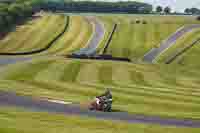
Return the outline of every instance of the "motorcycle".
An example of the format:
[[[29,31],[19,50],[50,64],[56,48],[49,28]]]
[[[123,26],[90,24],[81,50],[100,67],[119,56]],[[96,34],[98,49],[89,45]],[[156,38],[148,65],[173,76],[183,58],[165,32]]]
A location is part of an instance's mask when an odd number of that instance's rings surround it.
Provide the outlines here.
[[[90,104],[89,109],[92,110],[100,111],[107,112],[111,112],[112,110],[112,99],[107,99],[104,97],[97,97],[99,98],[95,98]]]

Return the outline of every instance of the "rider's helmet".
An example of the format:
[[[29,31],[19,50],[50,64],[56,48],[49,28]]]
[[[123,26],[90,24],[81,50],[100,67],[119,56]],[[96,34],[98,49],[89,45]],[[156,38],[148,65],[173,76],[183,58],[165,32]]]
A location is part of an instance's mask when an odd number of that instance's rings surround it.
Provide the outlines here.
[[[106,97],[112,99],[112,95],[110,90],[111,89],[107,88],[105,94]]]

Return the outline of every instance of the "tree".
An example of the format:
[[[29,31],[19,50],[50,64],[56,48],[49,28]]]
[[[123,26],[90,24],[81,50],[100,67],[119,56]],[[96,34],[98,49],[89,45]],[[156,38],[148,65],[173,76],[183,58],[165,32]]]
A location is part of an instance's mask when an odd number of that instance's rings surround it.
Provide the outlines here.
[[[170,14],[171,12],[171,8],[168,6],[164,8],[164,12],[167,14]]]
[[[13,4],[9,6],[8,11],[12,16],[16,19],[23,17],[24,12],[23,11],[23,7],[19,4]]]
[[[200,16],[199,17],[198,15],[197,20],[200,21]]]
[[[157,6],[156,8],[156,12],[159,13],[161,13],[163,10],[162,6]]]
[[[18,20],[23,20],[32,15],[33,13],[33,8],[40,9],[37,7],[40,7],[46,0],[15,0],[16,1],[9,4],[4,4],[0,3],[0,31],[2,31],[6,30],[13,25],[15,25]]]
[[[3,31],[5,26],[5,21],[3,17],[4,16],[0,16],[0,30]]]
[[[191,8],[190,10],[192,14],[200,14],[200,10],[196,8]]]
[[[190,9],[188,8],[187,7],[184,11],[184,13],[189,14],[191,13]]]

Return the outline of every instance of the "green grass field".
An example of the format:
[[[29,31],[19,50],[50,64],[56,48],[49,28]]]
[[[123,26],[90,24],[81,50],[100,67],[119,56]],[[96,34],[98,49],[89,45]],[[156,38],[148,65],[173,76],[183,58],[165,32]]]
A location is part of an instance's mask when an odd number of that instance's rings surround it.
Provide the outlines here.
[[[123,62],[67,59],[59,56],[45,56],[34,58],[30,61],[9,65],[1,68],[0,83],[0,90],[15,92],[19,94],[43,98],[50,98],[77,103],[87,103],[97,95],[101,94],[107,87],[111,88],[114,98],[114,109],[136,114],[154,115],[159,116],[166,117],[187,118],[200,119],[200,92],[199,88],[200,82],[200,74],[197,61],[199,50],[198,45],[193,48],[175,61],[173,65],[168,65],[162,64],[165,59],[179,48],[193,41],[199,34],[199,30],[187,34],[181,39],[177,41],[175,45],[161,56],[157,64],[146,64],[142,62],[139,64]],[[158,47],[161,41],[165,40],[172,33],[185,24],[191,24],[198,23],[193,17],[175,16],[150,16],[128,15],[99,15],[98,18],[103,22],[106,29],[104,37],[97,51],[101,53],[108,36],[111,31],[114,24],[117,23],[118,27],[108,50],[107,54],[112,54],[113,56],[128,57],[134,60],[140,60],[147,51],[154,47]],[[147,133],[145,132],[160,133],[166,131],[172,133],[187,132],[198,133],[199,129],[164,127],[157,125],[118,123],[120,122],[102,121],[93,119],[69,116],[56,115],[52,115],[45,113],[35,113],[13,108],[4,108],[0,107],[0,132],[5,133],[15,133],[20,132],[38,133],[44,131],[51,133],[56,132],[92,132],[96,133],[105,131],[110,132],[129,132],[134,131],[138,133]],[[64,16],[47,14],[41,18],[33,20],[22,26],[15,32],[10,33],[6,38],[0,41],[0,52],[16,52],[40,48],[46,45],[48,41],[52,39],[55,34],[59,32],[64,24]],[[70,22],[67,32],[57,40],[51,48],[40,55],[66,54],[74,51],[86,46],[88,41],[92,35],[93,31],[92,25],[82,16],[70,15]],[[191,69],[186,65],[181,66],[176,64],[191,64],[196,62],[196,69]],[[137,19],[145,20],[148,24],[134,24]],[[41,27],[45,30],[43,33]],[[42,36],[41,40],[38,36]],[[38,41],[30,41],[34,39]]]
[[[171,63],[176,65],[177,64],[186,66],[190,69],[198,69],[200,65],[199,60],[200,54],[199,56],[200,50],[200,43],[198,43],[190,49],[185,53],[177,58],[174,62]]]
[[[185,47],[189,45],[198,39],[199,39],[200,35],[200,29],[196,29],[192,31],[187,33],[176,41],[174,45],[168,49],[157,58],[156,61],[159,63],[166,63],[164,62],[168,60],[167,59],[173,55],[180,49]],[[190,58],[191,62],[193,59],[193,61],[197,58]],[[188,65],[186,64],[190,65],[190,63],[184,63],[184,65]],[[190,55],[189,52],[188,54]],[[194,47],[193,49],[195,49]]]
[[[113,29],[114,25],[115,24],[114,19],[113,19],[110,17],[98,16],[99,20],[103,22],[105,30],[105,33],[104,38],[99,45],[97,52],[100,54],[104,53],[103,52],[103,48],[104,50],[105,44],[106,44]]]
[[[20,26],[16,28],[16,31],[10,32],[4,39],[0,41],[0,51],[1,53],[5,53],[25,52],[39,49],[43,48],[51,41],[61,32],[62,32],[65,26],[66,22],[66,20],[65,16],[60,15],[44,14],[42,15],[40,15],[39,18],[36,18],[32,20],[30,20],[24,25]]]
[[[147,133],[159,133],[167,131],[167,132],[174,133],[181,133],[186,132],[195,133],[199,133],[200,129],[184,128],[179,128],[167,126],[163,127],[164,126],[141,124],[131,124],[120,122],[109,121],[103,120],[98,120],[90,118],[84,117],[68,116],[64,115],[52,114],[45,113],[27,112],[22,109],[10,108],[5,108],[0,108],[0,132],[3,133],[40,133],[44,132],[53,133],[61,133],[65,132],[76,133],[99,133],[103,132],[110,133],[116,132],[114,133],[128,133],[132,132],[143,133],[149,132]]]
[[[81,132],[82,133],[99,133],[103,132],[110,133],[116,132],[114,133],[128,133],[132,132],[143,133],[149,132],[147,133],[159,133],[167,131],[167,132],[174,133],[182,133],[184,132],[199,133],[200,129],[185,128],[181,128],[166,126],[165,127],[157,125],[153,125],[149,124],[150,125],[138,124],[130,124],[121,122],[117,122],[102,120],[98,120],[90,118],[85,117],[81,117],[61,115],[44,113],[28,112],[22,109],[10,108],[4,107],[6,108],[0,108],[0,132],[3,133],[39,133],[43,132],[54,133],[62,133],[66,132],[75,133]]]
[[[49,49],[47,51],[48,54],[65,54],[70,53],[83,47],[86,47],[87,45],[87,43],[91,37],[93,32],[93,28],[91,23],[90,23],[84,18],[80,16],[72,16],[71,15],[69,24],[70,23],[68,31],[62,36],[61,37],[56,43],[55,41],[55,45]]]
[[[61,15],[50,14],[45,13],[41,15],[39,16],[41,17],[31,20],[30,20],[24,25],[17,27],[16,31],[14,31],[8,34],[4,39],[0,40],[0,52],[3,53],[8,53],[25,52],[37,50],[46,47],[48,44],[50,42],[58,35],[62,32],[67,22],[66,17],[67,16]],[[41,54],[66,54],[73,51],[86,46],[89,39],[92,34],[92,25],[88,22],[82,17],[78,16],[71,16],[70,19],[69,26],[67,30],[64,35],[59,38],[53,45],[51,48],[46,51]]]
[[[151,16],[127,15],[121,16],[107,16],[104,18],[111,18],[109,23],[118,23],[118,27],[116,32],[113,37],[113,39],[108,50],[108,54],[112,54],[113,56],[128,57],[131,59],[136,60],[141,59],[147,51],[148,52],[151,48],[156,47],[158,47],[160,43],[168,37],[177,30],[177,29],[186,24],[191,24],[198,23],[193,17],[189,17],[169,16]],[[141,24],[136,24],[136,20],[140,20]],[[146,24],[142,24],[142,21],[146,21],[148,23]]]
[[[81,101],[86,102],[91,99],[96,95],[102,93],[106,87],[112,88],[115,102],[114,103],[114,108],[133,113],[178,117],[180,118],[184,117],[189,118],[200,118],[200,112],[199,102],[200,91],[198,90],[199,84],[199,74],[198,70],[187,70],[187,68],[178,69],[174,69],[174,67],[151,65],[144,65],[114,62],[92,61],[69,60],[62,58],[56,57],[49,59],[38,59],[29,63],[13,65],[6,67],[3,73],[1,73],[0,88],[6,90],[15,91],[20,94],[31,95],[41,97],[46,97],[72,101],[73,102],[79,102]]]

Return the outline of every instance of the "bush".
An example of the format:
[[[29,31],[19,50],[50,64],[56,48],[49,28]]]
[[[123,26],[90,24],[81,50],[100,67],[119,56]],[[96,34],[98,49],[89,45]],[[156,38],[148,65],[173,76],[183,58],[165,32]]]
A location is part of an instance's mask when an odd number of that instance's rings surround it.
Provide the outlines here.
[[[199,17],[198,15],[197,20],[200,21],[200,16]]]
[[[43,3],[43,1],[39,0],[31,0],[27,2],[27,0],[18,0],[10,4],[1,4],[0,2],[0,31],[6,30],[10,27],[16,24],[19,20],[23,20],[31,16],[35,13],[35,11],[34,9],[39,9],[40,5],[44,4]],[[35,10],[37,11],[39,10]]]
[[[136,24],[140,24],[141,21],[140,20],[136,20]]]
[[[143,24],[147,24],[147,21],[143,20],[142,24],[143,22]]]

